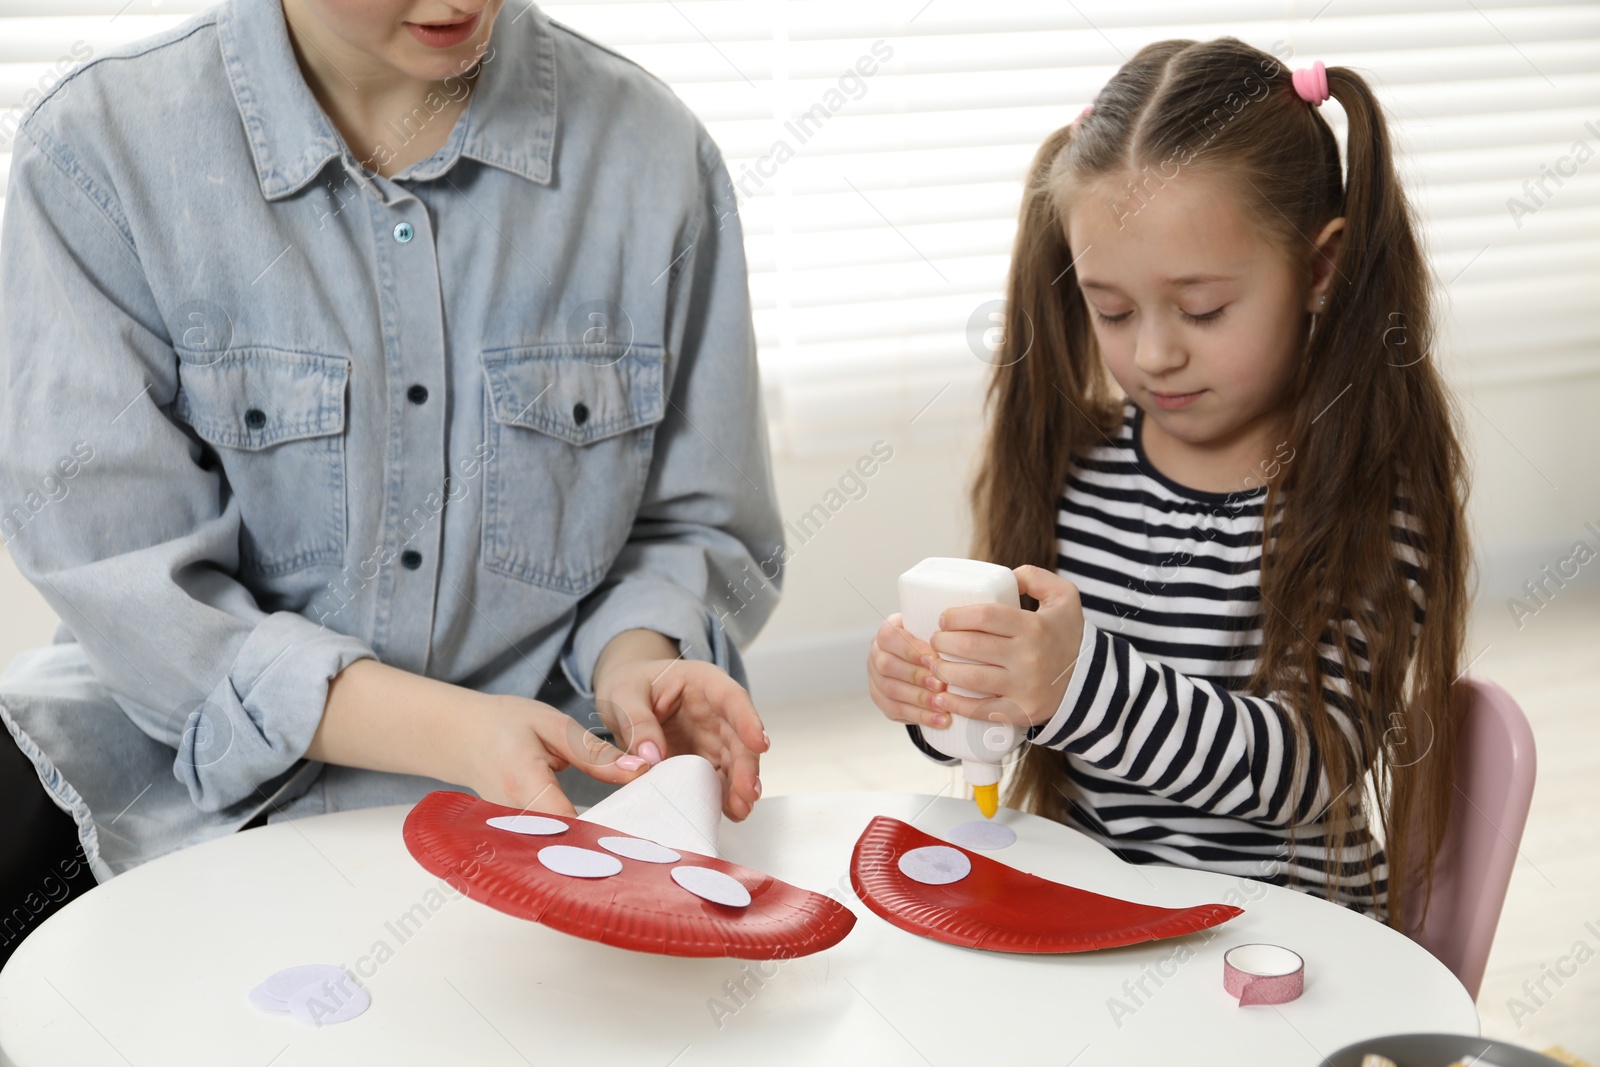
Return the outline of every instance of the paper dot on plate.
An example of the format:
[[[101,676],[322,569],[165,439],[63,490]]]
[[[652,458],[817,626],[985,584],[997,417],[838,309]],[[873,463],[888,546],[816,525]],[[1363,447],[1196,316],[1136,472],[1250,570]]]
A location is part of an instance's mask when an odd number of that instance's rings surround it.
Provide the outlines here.
[[[733,907],[747,907],[751,902],[751,897],[747,888],[731,876],[710,868],[691,866],[679,866],[671,869],[670,875],[678,885],[693,894],[711,902]]]
[[[520,814],[494,817],[487,820],[487,824],[495,828],[522,834],[543,836],[560,834],[568,829],[568,825],[556,819],[535,815]]]
[[[965,854],[949,846],[938,845],[921,847],[910,850],[901,855],[898,861],[898,869],[908,877],[924,884],[937,885],[950,884],[963,878],[970,872],[971,862]]]
[[[1003,849],[1015,843],[1017,834],[1007,825],[989,820],[975,820],[959,824],[951,828],[945,836],[954,844],[970,849],[991,850]]]
[[[594,850],[572,846],[554,845],[541,848],[537,854],[538,861],[548,869],[556,873],[578,878],[603,878],[618,874],[622,869],[622,862],[614,856]]]
[[[655,863],[673,863],[682,859],[681,854],[670,848],[642,838],[619,836],[607,836],[599,839],[598,843],[607,850],[621,856],[639,861]]]

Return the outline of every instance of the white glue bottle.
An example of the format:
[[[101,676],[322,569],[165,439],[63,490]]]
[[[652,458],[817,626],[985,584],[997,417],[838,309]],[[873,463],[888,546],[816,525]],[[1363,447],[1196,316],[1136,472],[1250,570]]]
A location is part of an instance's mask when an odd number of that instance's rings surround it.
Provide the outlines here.
[[[942,611],[950,607],[994,603],[1020,608],[1019,591],[1013,571],[997,564],[961,558],[929,557],[899,577],[899,594],[903,627],[919,640],[930,643]],[[991,818],[998,809],[998,787],[1005,758],[1025,741],[1025,733],[1018,725],[1003,721],[988,721],[951,714],[951,725],[943,728],[919,727],[930,748],[962,760],[964,776],[984,817]],[[960,696],[984,698],[994,696],[950,684],[947,691]],[[941,654],[939,658],[955,662],[974,662]]]

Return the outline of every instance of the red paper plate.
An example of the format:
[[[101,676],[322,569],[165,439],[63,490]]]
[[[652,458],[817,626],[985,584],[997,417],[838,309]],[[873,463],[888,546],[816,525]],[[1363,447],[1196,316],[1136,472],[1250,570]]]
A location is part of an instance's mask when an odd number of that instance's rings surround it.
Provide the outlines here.
[[[874,817],[857,841],[852,857],[851,878],[856,892],[871,910],[898,928],[938,941],[971,948],[1020,953],[1065,953],[1120,946],[1189,933],[1220,924],[1243,912],[1237,907],[1216,903],[1176,909],[1139,904],[1094,893],[1034,876],[924,833],[897,819]],[[898,859],[910,849],[936,845],[954,848],[971,860],[970,874],[946,885],[930,885],[910,878],[899,870]]]
[[[488,826],[488,818],[525,813],[456,791],[431,791],[407,815],[402,833],[408,850],[426,870],[444,878],[464,895],[511,915],[537,922],[568,934],[632,950],[675,956],[780,959],[807,955],[837,944],[854,925],[855,915],[837,901],[730,862],[678,849],[683,859],[673,863],[652,863],[619,856],[622,873],[595,879],[556,874],[541,864],[536,854],[549,845],[568,845],[611,854],[598,843],[601,837],[634,836],[581,819],[543,814],[569,827],[558,835],[532,836]],[[748,890],[752,903],[742,908],[711,903],[675,883],[670,871],[686,866],[711,868],[733,878]]]

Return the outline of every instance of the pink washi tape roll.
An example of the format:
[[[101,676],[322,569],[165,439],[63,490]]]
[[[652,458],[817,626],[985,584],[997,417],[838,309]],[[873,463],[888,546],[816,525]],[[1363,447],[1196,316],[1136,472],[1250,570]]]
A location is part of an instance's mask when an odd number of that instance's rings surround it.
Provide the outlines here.
[[[1284,1003],[1298,998],[1303,991],[1304,961],[1297,953],[1276,945],[1258,943],[1235,946],[1224,954],[1224,985],[1229,994],[1238,999],[1240,1005]]]

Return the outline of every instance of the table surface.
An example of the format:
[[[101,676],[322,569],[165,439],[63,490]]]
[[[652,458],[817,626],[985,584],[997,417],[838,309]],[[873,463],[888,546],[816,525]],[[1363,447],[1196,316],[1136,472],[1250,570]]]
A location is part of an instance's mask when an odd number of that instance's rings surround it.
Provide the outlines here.
[[[299,819],[234,834],[143,864],[67,904],[26,939],[0,976],[0,1064],[34,1067],[71,1063],[298,1065],[370,1063],[508,1065],[594,1062],[648,1065],[860,1063],[976,1067],[985,1063],[1311,1065],[1347,1043],[1386,1033],[1428,1031],[1480,1032],[1473,1002],[1454,976],[1419,945],[1367,917],[1299,892],[1245,879],[1163,866],[1133,866],[1066,826],[1009,810],[998,816],[1018,831],[1018,843],[991,855],[1022,870],[1101,893],[1164,906],[1244,901],[1245,913],[1210,932],[1096,952],[1043,956],[991,953],[935,943],[891,927],[854,898],[847,873],[853,843],[873,815],[896,816],[936,836],[977,814],[971,801],[887,793],[834,793],[767,798],[743,824],[722,823],[723,857],[847,902],[859,920],[841,944],[812,956],[779,962],[673,958],[637,953],[571,937],[463,898],[412,860],[402,841],[403,805]],[[360,976],[373,1002],[357,1020],[318,1028],[250,1006],[246,992],[276,969],[313,962],[342,963]],[[1292,947],[1307,961],[1304,996],[1285,1005],[1239,1007],[1222,988],[1222,952],[1249,941]]]

